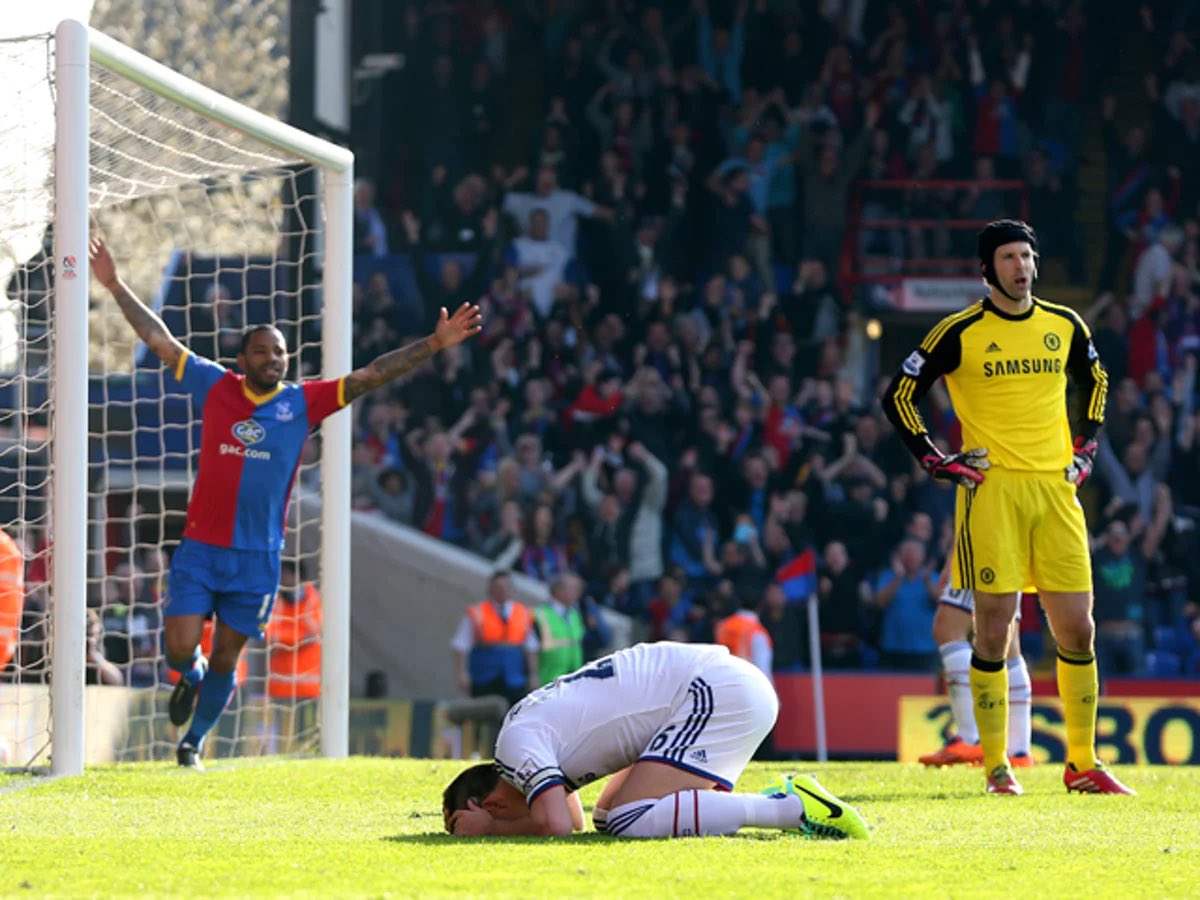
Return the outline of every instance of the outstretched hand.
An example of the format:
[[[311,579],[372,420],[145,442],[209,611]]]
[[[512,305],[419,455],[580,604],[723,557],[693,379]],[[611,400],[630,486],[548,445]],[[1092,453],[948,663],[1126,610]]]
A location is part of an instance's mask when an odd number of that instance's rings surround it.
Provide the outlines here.
[[[438,350],[442,350],[460,344],[481,331],[483,319],[481,311],[477,305],[464,302],[451,316],[445,307],[441,308],[434,335]]]
[[[89,240],[88,255],[92,270],[98,280],[107,287],[115,283],[118,279],[115,263],[103,239],[99,237],[94,237]]]

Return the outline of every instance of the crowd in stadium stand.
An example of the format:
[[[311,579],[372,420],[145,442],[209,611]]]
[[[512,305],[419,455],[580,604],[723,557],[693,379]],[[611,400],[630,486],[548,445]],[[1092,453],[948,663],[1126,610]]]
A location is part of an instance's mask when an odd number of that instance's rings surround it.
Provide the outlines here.
[[[918,226],[853,235],[851,199],[861,180],[1021,179],[1044,261],[1080,285],[1092,250],[1096,296],[1084,312],[1110,376],[1110,400],[1096,475],[1081,493],[1093,534],[1099,660],[1106,674],[1200,675],[1200,419],[1194,394],[1200,327],[1200,77],[1195,3],[1150,2],[1113,9],[1067,0],[1001,4],[972,0],[841,0],[446,2],[406,2],[400,15],[386,15],[378,49],[400,53],[405,66],[381,79],[379,152],[361,152],[355,203],[355,365],[428,331],[439,307],[479,301],[488,323],[480,339],[442,354],[403,382],[355,407],[354,503],[548,583],[567,570],[583,576],[589,601],[632,616],[638,637],[712,640],[715,620],[737,608],[756,609],[772,635],[777,670],[809,664],[803,597],[818,591],[826,666],[936,669],[933,584],[950,547],[954,489],[928,479],[894,436],[876,402],[884,373],[863,327],[879,300],[843,277],[851,245],[898,258],[973,256],[973,233]],[[137,661],[152,658],[162,560],[155,555],[101,601],[110,652],[132,683],[154,683]],[[986,219],[1019,212],[1006,192],[905,188],[862,214],[908,220]],[[1102,151],[1107,164],[1104,253],[1085,246],[1077,222],[1080,165]],[[1138,83],[1110,96],[1112,65],[1132,32],[1147,34],[1155,50]],[[935,437],[955,447],[959,432],[945,392],[937,389],[924,412]],[[1032,662],[1044,657],[1045,625],[1031,598],[1020,627]],[[32,592],[25,616],[40,623],[45,591]]]
[[[1188,587],[1200,584],[1196,355],[1200,350],[1200,57],[1158,4],[1107,22],[1079,2],[695,3],[530,4],[516,16],[493,4],[408,3],[398,39],[408,63],[388,107],[395,153],[357,195],[356,363],[429,326],[438,307],[479,301],[488,321],[482,339],[447,353],[356,413],[355,502],[541,580],[570,569],[584,576],[593,600],[633,616],[648,637],[711,641],[714,620],[739,608],[758,609],[774,640],[777,670],[808,664],[806,626],[797,599],[819,590],[825,665],[935,668],[934,585],[951,543],[954,490],[920,472],[883,418],[862,321],[870,300],[845,290],[837,275],[855,179],[1023,178],[1045,258],[1060,258],[1070,281],[1083,280],[1083,249],[1074,221],[1086,110],[1100,108],[1109,165],[1108,249],[1099,299],[1087,313],[1113,386],[1097,477],[1083,494],[1094,536],[1099,657],[1108,674],[1197,674],[1200,627]],[[1152,29],[1165,52],[1143,85],[1154,120],[1117,130],[1136,113],[1101,95],[1103,64],[1125,27]],[[923,218],[995,218],[1008,212],[984,191],[960,196],[912,190],[896,213]],[[498,153],[508,106],[539,104],[543,115],[522,161]],[[944,392],[935,396],[926,417],[936,437],[953,445],[957,427]],[[948,255],[937,234],[897,233],[897,254]],[[1037,660],[1043,628],[1033,600],[1026,600],[1025,639]],[[534,66],[545,89],[522,95],[512,70]],[[406,257],[410,278],[386,262]]]

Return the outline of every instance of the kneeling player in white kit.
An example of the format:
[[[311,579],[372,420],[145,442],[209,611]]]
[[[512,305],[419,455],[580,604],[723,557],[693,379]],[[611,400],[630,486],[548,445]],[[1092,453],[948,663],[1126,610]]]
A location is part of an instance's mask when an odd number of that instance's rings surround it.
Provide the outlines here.
[[[596,803],[592,818],[598,831],[621,837],[660,837],[731,834],[746,826],[788,829],[819,837],[868,838],[868,829],[858,812],[828,792],[811,776],[788,776],[758,795],[729,793],[776,718],[779,704],[770,681],[753,665],[730,655],[723,646],[662,642],[637,645],[596,661],[533,692],[510,709],[497,737],[494,763],[475,765],[456,776],[443,794],[445,828],[455,835],[566,835],[585,826],[577,789],[612,774]]]

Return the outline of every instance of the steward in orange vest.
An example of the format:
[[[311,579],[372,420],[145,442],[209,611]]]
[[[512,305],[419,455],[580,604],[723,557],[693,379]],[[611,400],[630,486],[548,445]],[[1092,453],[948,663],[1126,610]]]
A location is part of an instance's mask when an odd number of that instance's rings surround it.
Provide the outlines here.
[[[506,573],[496,573],[491,579],[488,598],[468,608],[452,643],[457,655],[460,684],[473,697],[495,694],[506,697],[511,705],[521,698],[537,682],[537,638],[533,628],[533,618],[527,608],[519,602],[509,599],[510,583]]]
[[[770,678],[773,653],[773,643],[767,630],[761,623],[756,613],[750,609],[743,609],[718,622],[715,630],[716,642],[727,647],[733,655],[751,662]]]
[[[315,699],[320,693],[322,606],[320,595],[313,584],[303,584],[297,589],[282,585],[271,618],[265,630],[269,650],[268,661],[268,695],[273,698],[290,700]]]
[[[0,672],[8,665],[18,646],[24,598],[24,572],[25,562],[22,552],[14,540],[5,532],[0,529]]]

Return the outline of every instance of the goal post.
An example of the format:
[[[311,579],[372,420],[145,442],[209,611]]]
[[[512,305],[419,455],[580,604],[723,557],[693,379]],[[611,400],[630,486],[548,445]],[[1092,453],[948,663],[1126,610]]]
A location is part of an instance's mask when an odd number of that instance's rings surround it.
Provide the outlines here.
[[[95,467],[95,435],[89,437],[89,276],[87,258],[89,222],[112,199],[110,183],[98,185],[92,175],[100,164],[128,167],[125,148],[113,148],[96,139],[97,112],[92,94],[97,68],[119,76],[146,93],[292,160],[314,167],[319,175],[322,224],[307,224],[304,252],[316,258],[321,272],[319,322],[304,322],[297,311],[296,331],[319,330],[320,368],[328,378],[351,370],[353,153],[240,104],[185,77],[75,20],[59,24],[53,41],[55,94],[54,265],[52,444],[51,512],[53,525],[51,592],[51,767],[54,774],[79,774],[85,763],[84,662],[89,588],[105,576],[104,548],[95,546],[94,535],[106,530],[96,511],[108,499],[89,482],[89,462]],[[320,474],[320,592],[323,605],[319,713],[320,752],[338,758],[348,753],[351,417],[343,414],[330,417],[321,427]],[[132,163],[138,171],[129,181],[128,201],[153,194],[160,179],[163,192],[189,177],[203,184],[216,168],[223,175],[236,170],[213,158],[203,141],[145,136],[147,146],[163,155]],[[270,189],[234,173],[222,197]],[[298,310],[316,286],[296,285],[289,295]],[[149,216],[173,214],[179,203],[170,200],[150,208]],[[219,203],[210,203],[210,215],[235,219],[241,212],[225,213]],[[197,230],[186,209],[181,211],[179,231]],[[133,494],[127,526],[137,530],[137,496]],[[183,170],[175,163],[192,158],[196,171]],[[126,437],[132,445],[140,438],[137,424]],[[136,372],[130,409],[138,409]],[[235,277],[247,282],[252,261]],[[147,125],[155,124],[158,111],[146,111]],[[185,460],[188,476],[194,476],[194,460]],[[225,147],[223,136],[217,135],[213,146]],[[303,266],[290,267],[298,279]],[[89,521],[94,543],[89,549]],[[266,304],[277,309],[273,295]]]
[[[85,623],[86,619],[88,490],[87,486],[89,289],[87,274],[89,197],[89,83],[88,32],[80,22],[66,20],[57,28],[55,50],[57,103],[55,129],[54,259],[57,266],[54,282],[55,306],[52,323],[55,375],[52,428],[53,469],[51,503],[53,546],[51,585],[52,656],[51,731],[54,743],[50,762],[55,775],[78,775],[84,768]]]

